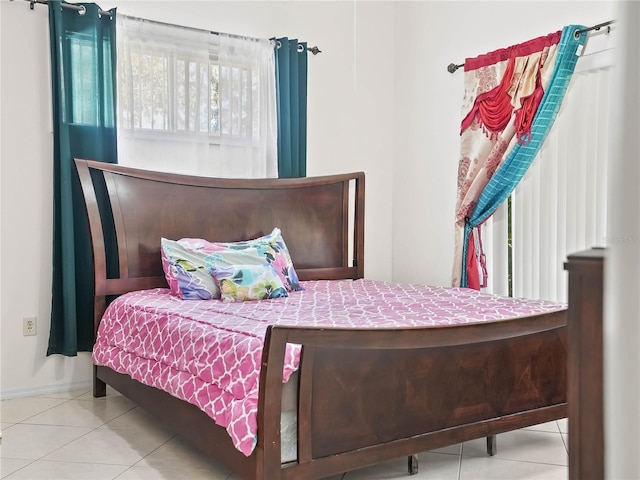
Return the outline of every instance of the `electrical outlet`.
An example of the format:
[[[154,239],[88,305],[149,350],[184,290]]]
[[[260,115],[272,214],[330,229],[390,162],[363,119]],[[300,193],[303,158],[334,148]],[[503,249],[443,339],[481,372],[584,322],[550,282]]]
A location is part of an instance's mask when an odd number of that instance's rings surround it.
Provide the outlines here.
[[[31,336],[36,335],[37,331],[37,318],[35,317],[27,317],[23,318],[23,336]]]

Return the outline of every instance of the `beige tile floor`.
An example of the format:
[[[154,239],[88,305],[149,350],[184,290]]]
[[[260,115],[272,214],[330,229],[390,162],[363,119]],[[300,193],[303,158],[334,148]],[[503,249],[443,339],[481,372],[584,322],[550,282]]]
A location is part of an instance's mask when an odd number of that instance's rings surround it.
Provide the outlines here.
[[[107,397],[96,399],[87,390],[7,400],[0,403],[0,425],[2,436],[0,447],[0,479],[54,480],[72,479],[83,480],[144,480],[149,479],[186,480],[237,480],[225,468],[194,450],[123,396],[109,389]],[[331,478],[331,480],[389,480],[394,479],[429,480],[568,479],[567,419],[499,435],[497,440],[498,455],[487,457],[484,438],[421,454],[419,474],[410,478],[406,472],[406,457]]]

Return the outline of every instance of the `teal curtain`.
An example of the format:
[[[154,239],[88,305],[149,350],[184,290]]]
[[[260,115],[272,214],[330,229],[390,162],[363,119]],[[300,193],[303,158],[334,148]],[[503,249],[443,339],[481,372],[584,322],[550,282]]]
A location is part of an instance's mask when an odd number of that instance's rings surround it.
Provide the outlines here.
[[[276,87],[278,130],[277,146],[278,154],[278,171],[279,177],[306,177],[307,98],[307,44],[294,39],[284,37],[275,39],[276,43],[275,57],[276,65]]]
[[[84,8],[84,13],[68,8],[63,8],[59,0],[48,0],[49,15],[53,120],[53,262],[51,327],[47,355],[56,354],[75,356],[78,351],[91,351],[93,342],[93,276],[92,255],[87,221],[79,183],[73,161],[75,157],[91,159],[113,163],[117,162],[115,111],[115,9],[105,16],[96,4],[87,3],[74,4]]]

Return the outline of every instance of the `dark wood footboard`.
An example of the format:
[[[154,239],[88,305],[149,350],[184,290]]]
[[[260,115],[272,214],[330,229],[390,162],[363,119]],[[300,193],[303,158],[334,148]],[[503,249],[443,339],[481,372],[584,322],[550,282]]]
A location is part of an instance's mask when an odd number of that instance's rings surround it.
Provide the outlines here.
[[[390,459],[561,418],[566,417],[566,311],[521,319],[462,326],[381,331],[330,330],[272,327],[266,341],[261,382],[258,446],[264,458],[264,479],[294,478],[315,479]],[[279,419],[283,354],[286,342],[303,344],[303,352],[299,381],[298,462],[280,467]]]

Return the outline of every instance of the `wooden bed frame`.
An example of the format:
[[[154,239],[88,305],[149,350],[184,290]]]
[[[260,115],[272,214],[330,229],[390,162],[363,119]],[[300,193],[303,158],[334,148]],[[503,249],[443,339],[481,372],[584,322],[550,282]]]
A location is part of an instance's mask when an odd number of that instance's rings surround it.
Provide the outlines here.
[[[94,396],[105,395],[106,383],[166,422],[176,432],[242,478],[259,480],[318,479],[387,460],[566,417],[566,310],[502,321],[454,326],[378,330],[322,329],[270,326],[264,344],[258,407],[258,445],[248,458],[233,447],[227,432],[196,407],[104,367],[95,367]],[[309,178],[244,180],[195,177],[153,172],[79,159],[76,164],[85,199],[92,240],[95,278],[95,326],[96,330],[110,297],[130,291],[167,286],[161,265],[160,238],[200,237],[213,241],[237,241],[258,237],[280,226],[300,279],[356,279],[364,277],[364,173]],[[303,344],[298,391],[298,461],[281,465],[280,422],[284,352],[286,343]],[[117,240],[117,259],[109,258],[105,238]],[[115,261],[120,274],[107,279],[108,263]],[[106,212],[100,212],[99,203],[108,203]]]

